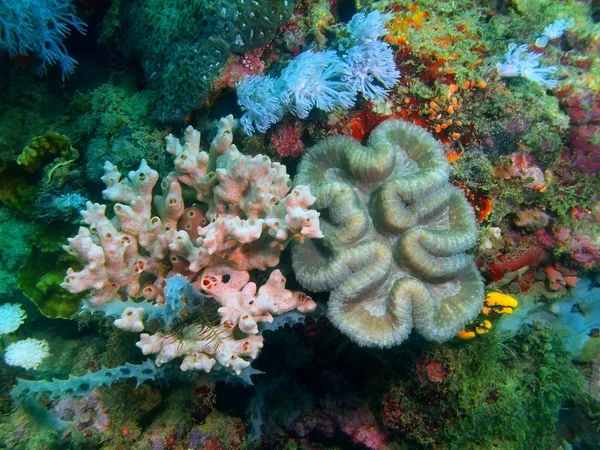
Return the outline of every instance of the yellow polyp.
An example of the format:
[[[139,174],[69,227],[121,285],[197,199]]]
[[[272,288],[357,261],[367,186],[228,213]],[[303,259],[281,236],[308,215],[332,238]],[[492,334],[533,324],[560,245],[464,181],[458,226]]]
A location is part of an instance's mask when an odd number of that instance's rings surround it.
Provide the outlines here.
[[[515,308],[518,304],[518,301],[514,298],[508,295],[498,292],[491,292],[487,295],[485,303],[489,306],[499,306]]]
[[[508,305],[516,306],[518,303],[516,299],[508,295],[497,292],[493,292],[488,294],[484,305],[481,312],[483,316],[487,316],[491,315],[492,319],[496,318],[500,314],[512,314],[514,308]],[[492,329],[493,325],[492,321],[482,317],[483,321],[470,325],[475,327],[474,331],[463,330],[457,335],[462,339],[472,339],[476,336],[486,334]]]
[[[475,332],[466,330],[461,330],[463,331],[459,332],[457,336],[461,339],[465,340],[469,340],[474,338],[476,336]]]

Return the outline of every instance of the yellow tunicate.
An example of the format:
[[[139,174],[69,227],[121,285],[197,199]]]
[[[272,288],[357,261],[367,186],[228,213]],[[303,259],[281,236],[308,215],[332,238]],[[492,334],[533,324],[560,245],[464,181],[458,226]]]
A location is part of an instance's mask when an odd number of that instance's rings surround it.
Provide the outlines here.
[[[490,329],[492,328],[492,323],[488,320],[484,320],[482,324],[483,326],[484,327],[489,330]]]
[[[489,306],[507,306],[513,308],[518,305],[518,301],[514,298],[508,295],[498,292],[491,292],[487,295],[485,303]]]
[[[499,313],[504,314],[512,314],[513,312],[513,308],[507,307],[503,307],[499,312]]]
[[[488,307],[483,307],[482,310],[482,314],[487,315],[494,310]]]
[[[483,327],[476,327],[475,329],[477,334],[484,334],[488,332],[489,330],[487,328]]]
[[[71,145],[68,137],[57,133],[48,133],[44,135],[35,137],[30,140],[17,159],[17,164],[23,167],[27,172],[33,173],[57,158],[70,159],[75,159],[79,156],[77,152]]]
[[[466,330],[463,330],[457,334],[460,339],[467,340],[473,339],[476,335],[475,332]]]

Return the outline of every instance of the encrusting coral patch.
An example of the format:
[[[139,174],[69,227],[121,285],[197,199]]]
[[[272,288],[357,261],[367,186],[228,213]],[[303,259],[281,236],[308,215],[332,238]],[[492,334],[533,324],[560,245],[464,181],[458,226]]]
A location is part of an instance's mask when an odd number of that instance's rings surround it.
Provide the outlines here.
[[[470,254],[465,253],[477,242],[478,230],[473,210],[460,190],[449,183],[450,167],[440,143],[418,126],[402,121],[390,119],[377,126],[371,134],[366,147],[348,136],[330,136],[307,151],[299,166],[295,184],[309,186],[317,200],[313,206],[320,212],[324,239],[293,246],[293,264],[297,278],[305,288],[315,291],[331,291],[328,305],[330,318],[337,327],[360,345],[386,347],[399,344],[407,338],[413,328],[427,339],[440,342],[450,339],[480,312],[484,296],[483,282]]]

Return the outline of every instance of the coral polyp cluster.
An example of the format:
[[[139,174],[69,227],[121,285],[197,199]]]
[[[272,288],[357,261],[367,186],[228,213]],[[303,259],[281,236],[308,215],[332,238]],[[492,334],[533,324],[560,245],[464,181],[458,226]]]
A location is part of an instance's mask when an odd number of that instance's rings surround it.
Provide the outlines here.
[[[458,337],[464,340],[468,340],[472,339],[478,335],[486,334],[490,331],[493,325],[492,320],[506,314],[510,315],[518,305],[518,301],[514,297],[498,292],[491,292],[487,294],[479,319],[458,333]]]
[[[448,183],[450,168],[440,144],[429,133],[410,123],[390,119],[377,126],[371,134],[366,147],[346,136],[329,137],[309,150],[300,164],[295,182],[308,185],[317,198],[314,206],[321,214],[324,239],[293,247],[293,263],[297,277],[303,286],[314,291],[331,290],[328,307],[330,320],[359,345],[387,347],[399,344],[407,338],[413,328],[427,339],[442,342],[451,338],[480,311],[483,300],[483,282],[468,251],[477,242],[478,230],[473,210],[460,190]]]

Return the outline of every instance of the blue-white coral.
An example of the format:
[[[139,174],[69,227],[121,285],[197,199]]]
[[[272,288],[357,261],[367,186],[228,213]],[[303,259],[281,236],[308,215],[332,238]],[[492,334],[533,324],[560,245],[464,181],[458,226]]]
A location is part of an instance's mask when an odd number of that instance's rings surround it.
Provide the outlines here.
[[[282,97],[284,93],[281,88],[281,83],[276,79],[269,76],[251,75],[245,78],[236,84],[238,99],[238,103],[241,107],[244,113],[241,119],[241,123],[245,133],[250,135],[257,131],[263,133],[273,124],[281,120],[284,112],[284,105],[282,101]]]
[[[84,35],[86,31],[86,24],[80,19],[74,15],[74,8],[70,0],[2,0],[0,4],[0,49],[8,52],[10,56],[23,55],[33,51],[40,59],[40,65],[37,74],[46,75],[48,65],[60,64],[62,70],[63,80],[74,72],[77,61],[69,56],[63,41],[69,34],[71,26]]]
[[[0,335],[7,334],[11,333],[17,330],[27,317],[27,315],[24,311],[19,304],[4,304],[0,306]]]
[[[355,102],[356,92],[347,81],[351,74],[349,67],[334,51],[321,51],[315,52],[308,50],[297,56],[283,71],[279,78],[255,75],[248,76],[236,84],[238,103],[244,112],[241,123],[246,134],[252,134],[256,131],[263,133],[273,124],[281,120],[286,109],[301,118],[306,118],[314,107],[326,111],[350,108]]]
[[[542,67],[540,61],[541,55],[533,52],[528,52],[528,45],[517,46],[515,43],[510,43],[504,56],[505,62],[497,64],[497,68],[501,77],[510,77],[521,76],[539,84],[546,88],[554,88],[558,84],[557,80],[548,78],[559,69],[555,66]]]
[[[550,40],[556,39],[562,36],[567,29],[571,28],[573,24],[570,20],[565,18],[560,18],[562,19],[558,19],[546,26],[542,34],[535,42],[535,46],[542,48],[546,46]]]
[[[385,99],[388,93],[390,88],[394,86],[401,74],[396,67],[392,50],[388,43],[380,41],[374,41],[368,44],[363,44],[355,46],[349,49],[346,56],[346,60],[349,66],[351,74],[347,79],[351,84],[353,90],[357,92],[361,92],[366,99],[370,100],[381,101]]]
[[[346,26],[347,31],[356,42],[358,44],[366,44],[375,41],[380,37],[385,35],[387,31],[384,24],[391,16],[388,14],[382,14],[379,10],[375,10],[368,14],[361,13],[355,14]]]
[[[329,111],[352,108],[359,91],[368,100],[384,100],[389,90],[397,81],[400,74],[396,67],[392,50],[388,44],[377,39],[387,32],[384,23],[389,16],[378,11],[374,11],[368,14],[357,13],[346,26],[350,42],[343,59],[334,51],[305,51],[292,60],[277,79],[261,76],[250,76],[236,84],[238,103],[244,112],[241,121],[244,131],[249,135],[255,131],[264,132],[273,124],[280,120],[286,110],[301,118],[306,118],[313,108]]]
[[[346,28],[354,45],[347,50],[345,59],[349,66],[351,74],[347,79],[356,93],[361,92],[367,100],[383,101],[386,97],[390,88],[394,86],[400,75],[394,60],[394,55],[389,44],[377,39],[386,34],[385,21],[389,19],[390,14],[384,14],[376,10],[368,14],[360,13],[354,15]]]
[[[356,99],[356,92],[345,81],[351,74],[348,67],[334,51],[314,52],[308,50],[299,55],[282,71],[281,80],[285,83],[288,101],[288,108],[296,115],[301,118],[306,118],[313,107],[326,111],[351,108]]]

